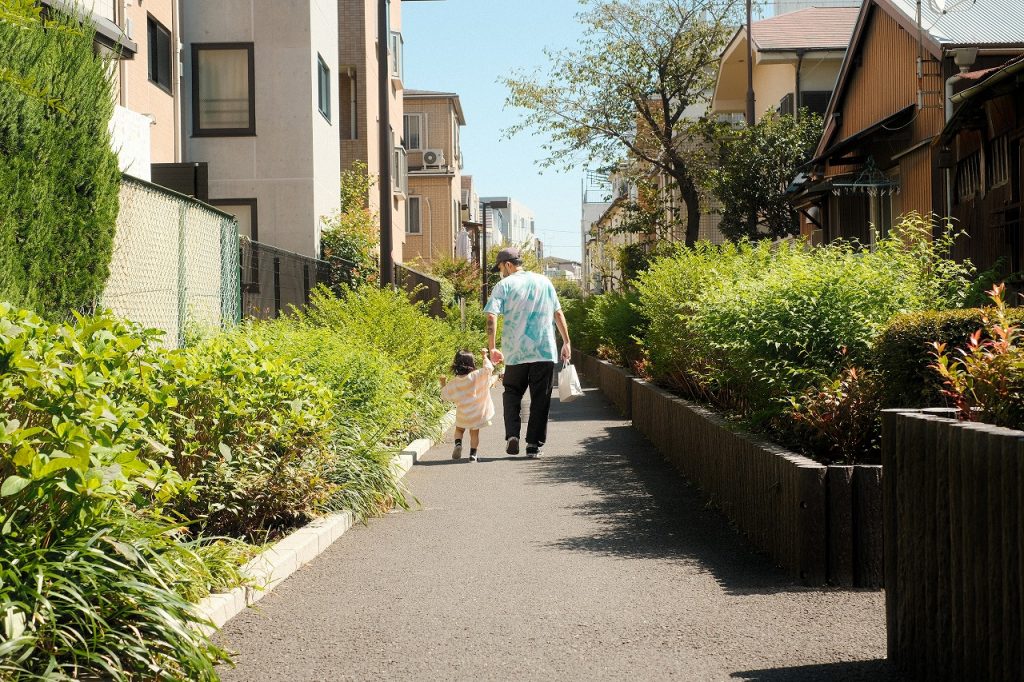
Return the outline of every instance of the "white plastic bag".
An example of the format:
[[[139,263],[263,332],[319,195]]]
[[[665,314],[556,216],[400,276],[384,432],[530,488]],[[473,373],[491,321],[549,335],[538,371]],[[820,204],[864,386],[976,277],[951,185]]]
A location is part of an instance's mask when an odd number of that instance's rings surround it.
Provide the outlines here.
[[[558,374],[559,401],[568,403],[580,397],[584,394],[576,371],[574,367],[571,363],[565,362]]]

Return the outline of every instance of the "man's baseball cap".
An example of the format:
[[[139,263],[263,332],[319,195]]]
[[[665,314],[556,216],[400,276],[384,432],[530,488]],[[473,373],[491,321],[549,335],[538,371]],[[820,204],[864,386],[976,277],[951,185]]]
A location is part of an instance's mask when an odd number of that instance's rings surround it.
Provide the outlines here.
[[[521,258],[520,250],[514,247],[511,247],[500,250],[497,255],[496,261],[491,271],[497,272],[501,263],[508,262],[512,262],[519,261]]]

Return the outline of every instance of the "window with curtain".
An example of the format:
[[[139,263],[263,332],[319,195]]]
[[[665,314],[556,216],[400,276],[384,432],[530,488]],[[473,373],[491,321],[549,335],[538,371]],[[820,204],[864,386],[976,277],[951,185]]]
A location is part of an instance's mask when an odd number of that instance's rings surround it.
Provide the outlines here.
[[[254,64],[252,43],[233,44],[193,44],[192,49],[192,62],[193,84],[192,91],[193,135],[255,135],[254,86]]]

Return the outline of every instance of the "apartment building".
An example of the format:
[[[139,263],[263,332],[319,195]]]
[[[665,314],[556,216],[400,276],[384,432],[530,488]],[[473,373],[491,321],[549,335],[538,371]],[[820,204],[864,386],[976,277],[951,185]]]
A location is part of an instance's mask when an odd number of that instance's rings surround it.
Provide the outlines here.
[[[365,163],[371,178],[380,180],[380,94],[377,44],[378,22],[378,0],[337,0],[337,22],[339,103],[338,130],[341,170],[348,170],[356,160]],[[406,218],[407,170],[405,150],[402,144],[404,102],[403,97],[404,66],[400,0],[388,0],[389,25],[386,29],[389,43],[388,106],[389,110],[390,146],[394,149],[390,182],[393,217],[392,254],[394,262],[403,262]],[[367,198],[370,208],[376,212],[380,210],[380,185],[373,185]]]
[[[755,101],[755,116],[759,121],[769,110],[794,115],[804,108],[820,115],[825,113],[860,11],[857,7],[809,7],[752,23],[751,30],[754,64],[752,76]],[[723,52],[711,107],[716,114],[742,116],[746,109],[748,35],[745,27],[740,27]]]
[[[95,32],[96,50],[117,58],[114,70],[115,111],[110,126],[113,147],[118,154],[121,170],[135,177],[150,181],[152,163],[172,163],[181,159],[178,50],[178,0],[86,0],[44,0],[43,5],[87,18]]]
[[[536,224],[534,212],[523,203],[508,196],[490,196],[481,198],[481,202],[485,207],[483,212],[485,225],[500,233],[504,242],[519,246],[525,245],[531,247],[536,239]],[[494,208],[488,205],[493,203],[504,207]]]
[[[340,154],[338,79],[338,6],[334,0],[180,0],[180,30],[183,49],[182,127],[184,139],[184,160],[208,167],[208,202],[238,216],[240,233],[260,242],[309,256],[318,256],[321,219],[339,208]]]
[[[404,110],[403,140],[408,159],[408,193],[405,221],[405,240],[404,257],[406,261],[418,260],[429,263],[437,259],[454,255],[458,236],[462,228],[462,158],[459,131],[466,123],[459,97],[456,93],[419,90],[406,90],[404,94]]]

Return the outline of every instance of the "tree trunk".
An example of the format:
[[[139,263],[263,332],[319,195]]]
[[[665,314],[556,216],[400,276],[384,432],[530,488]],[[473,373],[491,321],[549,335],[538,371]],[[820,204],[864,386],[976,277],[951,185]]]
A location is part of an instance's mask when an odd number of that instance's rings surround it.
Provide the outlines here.
[[[673,164],[674,170],[670,174],[677,186],[681,198],[686,208],[685,246],[691,247],[695,245],[699,238],[700,218],[700,193],[687,168],[681,164]]]

